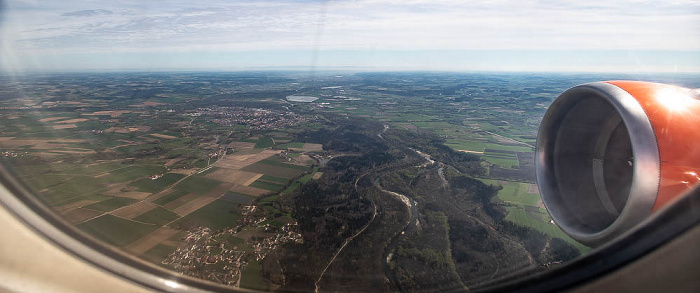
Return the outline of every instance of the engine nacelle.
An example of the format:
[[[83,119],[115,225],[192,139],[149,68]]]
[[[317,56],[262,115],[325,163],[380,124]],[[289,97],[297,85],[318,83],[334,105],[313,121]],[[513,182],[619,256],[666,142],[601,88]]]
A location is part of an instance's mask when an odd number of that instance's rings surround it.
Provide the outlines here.
[[[539,130],[535,160],[538,184],[543,201],[554,221],[563,231],[574,239],[589,246],[597,246],[625,232],[680,195],[700,182],[700,93],[696,90],[655,83],[628,81],[609,81],[584,84],[571,88],[560,95],[552,104],[544,117]]]

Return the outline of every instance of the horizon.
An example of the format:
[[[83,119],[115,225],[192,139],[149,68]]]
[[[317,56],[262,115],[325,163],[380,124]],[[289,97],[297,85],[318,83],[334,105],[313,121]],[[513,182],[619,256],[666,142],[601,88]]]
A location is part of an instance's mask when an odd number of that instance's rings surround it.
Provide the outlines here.
[[[435,74],[468,74],[523,75],[529,74],[536,75],[615,75],[638,76],[646,75],[671,76],[693,76],[700,75],[700,72],[649,71],[645,72],[603,71],[530,71],[524,70],[520,71],[496,70],[452,70],[408,69],[403,70],[395,69],[376,69],[366,68],[362,69],[352,68],[316,68],[300,66],[290,66],[288,67],[266,67],[239,69],[184,68],[182,69],[160,68],[142,69],[112,69],[60,70],[28,71],[14,72],[0,71],[0,77],[6,77],[30,75],[52,75],[75,74],[158,74],[162,73],[173,74],[221,73],[268,73],[312,75],[319,74],[361,74],[365,73],[390,74],[414,73]]]
[[[211,0],[194,4],[183,1],[161,3],[80,1],[76,2],[52,1],[12,0],[0,5],[0,72],[161,71],[165,70],[200,71],[237,71],[299,67],[311,70],[329,70],[349,68],[369,71],[544,72],[567,72],[642,73],[675,72],[700,73],[700,2],[658,3],[644,0],[606,1],[566,4],[550,1],[479,1],[468,4],[450,1],[307,1],[281,0],[264,2]]]

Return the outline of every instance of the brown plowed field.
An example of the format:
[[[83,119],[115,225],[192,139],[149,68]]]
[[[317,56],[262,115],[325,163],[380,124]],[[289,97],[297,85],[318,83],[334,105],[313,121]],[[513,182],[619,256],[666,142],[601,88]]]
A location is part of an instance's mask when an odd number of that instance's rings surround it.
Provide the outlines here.
[[[60,213],[66,212],[70,210],[84,206],[97,202],[99,202],[95,200],[79,200],[79,201],[60,206],[52,208],[56,211]]]
[[[295,177],[304,172],[303,170],[280,167],[262,163],[258,163],[245,167],[244,170],[249,172],[260,173],[277,177],[287,178],[290,179]]]
[[[0,146],[9,148],[13,148],[23,146],[31,145],[33,149],[54,149],[64,147],[68,147],[67,143],[81,143],[86,141],[82,139],[17,139],[13,137],[2,137],[0,140]]]
[[[145,198],[152,194],[147,192],[130,191],[132,192],[128,192],[120,193],[119,196],[121,197],[125,197],[140,200]]]
[[[162,227],[132,243],[125,247],[126,250],[137,255],[141,254],[149,250],[154,247],[158,244],[166,240],[174,235],[180,231],[178,230],[167,227]]]
[[[238,170],[244,167],[255,163],[261,160],[268,158],[281,152],[280,150],[265,150],[255,154],[245,154],[235,155],[237,154],[228,155],[222,159],[216,162],[216,167],[223,168]]]
[[[113,118],[120,116],[122,114],[132,112],[129,110],[114,110],[110,111],[99,111],[91,113],[86,113],[81,115],[87,115],[85,116],[92,115],[108,115],[112,117]]]
[[[127,219],[132,219],[157,207],[157,205],[152,203],[143,201],[144,202],[138,202],[128,206],[115,210],[111,214]]]
[[[322,144],[306,143],[305,142],[303,149],[305,151],[322,151]]]
[[[73,123],[77,123],[87,121],[90,119],[80,118],[76,118],[78,119],[72,119],[59,121],[53,122],[56,124]]]
[[[176,139],[177,137],[169,135],[161,134],[157,134],[153,133],[155,134],[149,134],[152,136],[160,138],[171,139]]]
[[[160,192],[145,200],[145,201],[150,202],[152,202],[163,197],[168,195],[175,191],[174,189],[167,189]]]
[[[103,213],[103,212],[88,209],[76,208],[62,213],[63,218],[73,224],[75,224],[95,217]]]
[[[237,185],[235,185],[229,189],[231,191],[245,194],[255,196],[259,196],[270,192],[270,191],[253,187],[247,186]]]
[[[222,195],[232,186],[235,184],[231,183],[222,183],[212,190],[206,194],[205,193],[205,197],[219,198]]]
[[[180,197],[164,205],[165,208],[172,210],[194,199],[199,197],[200,196],[195,193],[190,193],[188,194]]]
[[[216,197],[200,197],[193,200],[173,210],[172,211],[183,217],[199,209],[216,200]]]
[[[263,175],[261,174],[223,168],[213,171],[215,172],[210,173],[205,176],[206,178],[224,182],[233,183],[243,185],[252,178],[257,178]]]
[[[47,118],[43,118],[38,120],[40,122],[48,122],[58,120],[69,118],[70,117],[51,117]]]
[[[61,124],[57,125],[53,125],[52,128],[55,129],[66,129],[77,128],[77,125],[75,124]]]
[[[245,182],[240,185],[247,186],[248,186],[254,182],[258,179],[264,175],[262,174],[257,174],[257,175],[251,178]]]
[[[198,171],[198,169],[175,169],[168,172],[180,174],[189,175]]]
[[[255,143],[245,142],[234,142],[230,144],[227,146],[237,150],[242,149],[250,149],[254,147]]]
[[[527,193],[534,194],[539,194],[538,184],[529,184],[528,190]]]

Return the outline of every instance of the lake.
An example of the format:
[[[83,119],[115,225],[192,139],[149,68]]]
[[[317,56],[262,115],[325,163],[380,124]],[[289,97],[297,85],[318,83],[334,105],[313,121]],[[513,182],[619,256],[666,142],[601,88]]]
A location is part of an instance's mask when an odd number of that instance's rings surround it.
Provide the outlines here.
[[[296,102],[312,102],[318,99],[317,97],[309,96],[297,96],[293,95],[292,96],[288,96],[285,98],[289,101]]]

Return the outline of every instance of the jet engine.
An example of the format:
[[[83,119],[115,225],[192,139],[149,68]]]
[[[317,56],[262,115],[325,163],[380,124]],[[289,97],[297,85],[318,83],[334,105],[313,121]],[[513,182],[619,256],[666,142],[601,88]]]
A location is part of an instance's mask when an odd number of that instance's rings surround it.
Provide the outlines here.
[[[612,239],[633,227],[700,182],[700,91],[663,84],[632,81],[608,81],[583,84],[565,91],[553,102],[544,117],[539,130],[535,160],[537,179],[543,201],[554,221],[569,236],[586,245],[594,247]]]

